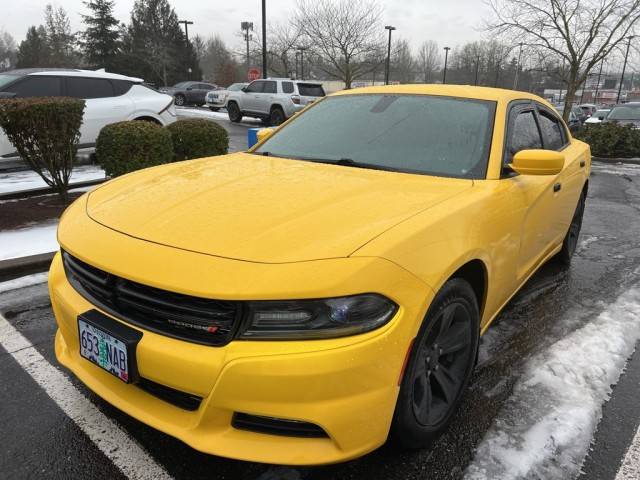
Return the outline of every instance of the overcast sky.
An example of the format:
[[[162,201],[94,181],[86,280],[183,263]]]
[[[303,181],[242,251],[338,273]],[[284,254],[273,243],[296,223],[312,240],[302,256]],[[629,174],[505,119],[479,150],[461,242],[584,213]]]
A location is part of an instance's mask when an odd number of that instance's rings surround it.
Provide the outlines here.
[[[415,50],[422,41],[429,39],[436,40],[440,47],[459,45],[467,41],[478,39],[483,35],[479,30],[482,20],[487,14],[487,8],[481,0],[379,0],[384,8],[383,22],[397,27],[397,35],[408,39]],[[207,37],[217,33],[232,47],[239,46],[241,41],[238,33],[241,21],[253,21],[257,26],[260,22],[261,0],[170,0],[180,18],[194,21],[194,25],[190,26],[189,32]],[[80,15],[87,12],[82,0],[58,0],[50,2],[46,0],[18,0],[13,6],[10,12],[3,6],[0,21],[0,28],[9,32],[18,43],[23,40],[28,26],[42,24],[45,5],[49,3],[66,8],[74,31],[81,30],[83,26]],[[267,21],[285,21],[295,7],[296,0],[267,0]],[[121,21],[128,23],[134,0],[116,0],[115,16]],[[13,0],[1,0],[6,5]]]

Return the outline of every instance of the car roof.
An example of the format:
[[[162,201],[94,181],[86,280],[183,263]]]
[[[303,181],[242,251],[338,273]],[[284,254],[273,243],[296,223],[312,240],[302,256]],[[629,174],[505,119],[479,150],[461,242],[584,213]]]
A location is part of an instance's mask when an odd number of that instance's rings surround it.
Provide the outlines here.
[[[142,78],[131,77],[104,71],[103,69],[97,70],[88,70],[64,68],[27,68],[23,69],[19,69],[3,72],[3,74],[22,76],[34,76],[55,74],[56,75],[74,77],[97,78],[123,80],[139,83],[143,82]]]
[[[373,86],[347,90],[342,90],[332,94],[330,96],[349,95],[374,94],[384,94],[431,95],[457,97],[462,98],[508,102],[514,100],[534,100],[543,104],[548,107],[554,108],[549,102],[538,96],[527,92],[518,91],[496,88],[465,85],[419,84],[404,84],[402,85]]]

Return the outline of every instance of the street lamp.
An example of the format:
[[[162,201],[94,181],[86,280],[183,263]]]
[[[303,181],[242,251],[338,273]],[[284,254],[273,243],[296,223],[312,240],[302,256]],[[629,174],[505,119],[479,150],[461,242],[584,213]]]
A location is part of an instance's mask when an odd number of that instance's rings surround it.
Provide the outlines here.
[[[262,0],[262,73],[263,78],[267,78],[267,49],[266,26],[266,0]]]
[[[298,46],[296,50],[299,51],[300,59],[300,79],[304,81],[304,51],[307,50],[307,47]]]
[[[443,72],[443,78],[442,83],[445,84],[446,82],[447,65],[448,61],[448,55],[449,51],[451,48],[447,46],[448,47],[444,47],[445,53],[445,60]]]
[[[384,27],[389,32],[388,35],[388,46],[386,62],[385,71],[385,85],[389,85],[390,68],[390,64],[391,42],[391,34],[393,30],[396,30],[396,28],[392,26],[389,25]]]
[[[621,92],[627,63],[630,46],[631,40],[636,37],[634,36],[629,36],[623,65],[619,86],[618,90],[616,103],[619,103],[620,101]]]
[[[597,97],[598,99],[598,94],[601,80],[602,72],[603,68],[604,58],[600,61],[600,65],[596,87],[594,96],[593,101],[594,104],[598,104]]]
[[[474,85],[478,85],[479,66],[480,60],[480,54],[478,54],[476,60],[475,76]]]
[[[241,30],[243,31],[244,39],[246,42],[246,68],[248,72],[250,62],[249,55],[249,44],[251,36],[251,31],[253,31],[253,22],[243,21],[241,24]]]
[[[193,25],[194,23],[193,21],[183,20],[179,20],[178,23],[184,24],[185,32],[186,46],[188,50],[189,44],[188,29],[188,25]],[[187,71],[187,79],[191,79],[192,68],[191,70],[190,66]]]

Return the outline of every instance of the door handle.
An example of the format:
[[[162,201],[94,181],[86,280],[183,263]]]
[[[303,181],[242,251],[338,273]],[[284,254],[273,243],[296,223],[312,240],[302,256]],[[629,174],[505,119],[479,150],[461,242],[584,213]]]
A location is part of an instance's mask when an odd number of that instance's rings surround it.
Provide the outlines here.
[[[585,160],[581,160],[580,162],[580,166],[581,168],[585,167],[586,163],[586,161]]]
[[[556,192],[560,191],[562,187],[561,183],[555,183],[553,187],[553,191]]]

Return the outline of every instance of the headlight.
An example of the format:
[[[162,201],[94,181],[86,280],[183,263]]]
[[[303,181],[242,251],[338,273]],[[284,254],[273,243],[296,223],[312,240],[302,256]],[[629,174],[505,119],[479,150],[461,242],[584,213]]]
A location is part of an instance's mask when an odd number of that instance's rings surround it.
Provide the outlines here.
[[[310,300],[274,301],[254,301],[246,303],[248,325],[240,337],[247,339],[319,339],[346,336],[366,332],[382,326],[392,318],[398,308],[394,302],[378,294],[364,294],[344,297]]]

